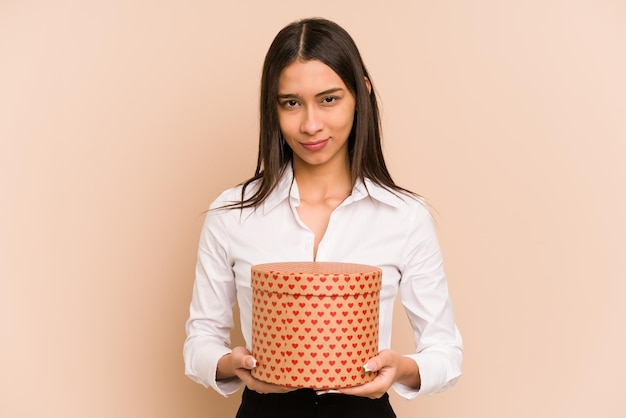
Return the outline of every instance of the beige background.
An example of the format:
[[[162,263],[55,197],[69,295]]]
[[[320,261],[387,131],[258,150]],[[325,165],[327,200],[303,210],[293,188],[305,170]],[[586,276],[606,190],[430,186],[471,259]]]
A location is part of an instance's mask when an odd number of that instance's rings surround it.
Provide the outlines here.
[[[626,169],[626,3],[617,0],[557,1],[349,1],[285,2],[143,1],[0,0],[0,417],[142,417],[233,417],[240,395],[226,399],[187,380],[183,374],[182,345],[193,276],[196,246],[204,211],[217,193],[252,174],[256,153],[258,83],[262,59],[273,36],[286,22],[315,14],[337,20],[356,38],[382,98],[386,156],[398,182],[426,196],[435,208],[454,303],[466,346],[464,376],[450,392],[408,403],[393,395],[398,417],[527,418],[626,417],[623,389],[626,376],[625,304]],[[404,318],[394,327],[396,349],[411,350]]]

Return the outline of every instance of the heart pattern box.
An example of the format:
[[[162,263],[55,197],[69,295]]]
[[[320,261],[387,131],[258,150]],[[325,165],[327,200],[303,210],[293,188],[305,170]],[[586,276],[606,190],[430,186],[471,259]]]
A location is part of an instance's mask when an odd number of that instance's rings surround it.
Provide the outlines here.
[[[252,353],[257,361],[257,367],[251,372],[255,378],[267,382],[291,387],[323,389],[347,387],[367,383],[375,377],[376,373],[363,371],[363,365],[378,352],[379,320],[379,299],[383,272],[379,268],[367,265],[335,262],[283,262],[254,265],[251,270],[252,303]]]

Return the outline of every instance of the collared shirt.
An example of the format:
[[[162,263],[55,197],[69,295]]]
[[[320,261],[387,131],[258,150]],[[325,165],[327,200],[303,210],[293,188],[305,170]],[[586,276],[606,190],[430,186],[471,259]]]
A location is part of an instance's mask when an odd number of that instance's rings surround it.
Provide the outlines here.
[[[418,390],[396,382],[393,386],[396,392],[408,399],[424,394],[432,394],[451,387],[461,375],[462,339],[456,326],[440,249],[430,212],[419,199],[387,190],[366,179],[356,183],[351,194],[332,213],[325,233],[318,246],[316,261],[332,261],[373,265],[382,269],[382,288],[380,293],[379,334],[379,350],[390,348],[394,302],[398,294],[412,326],[416,352],[406,355],[418,363],[422,387]],[[294,261],[313,261],[315,235],[300,219],[297,211],[300,201],[297,184],[291,170],[286,170],[277,187],[257,209],[218,209],[241,199],[241,186],[228,189],[213,202],[205,220],[200,239],[197,265],[189,318],[186,325],[187,337],[184,347],[185,374],[193,380],[226,396],[236,391],[242,383],[238,378],[216,381],[217,360],[230,352],[230,331],[234,324],[233,307],[237,301],[240,312],[241,328],[248,350],[251,346],[251,327],[252,293],[250,281],[252,264]]]

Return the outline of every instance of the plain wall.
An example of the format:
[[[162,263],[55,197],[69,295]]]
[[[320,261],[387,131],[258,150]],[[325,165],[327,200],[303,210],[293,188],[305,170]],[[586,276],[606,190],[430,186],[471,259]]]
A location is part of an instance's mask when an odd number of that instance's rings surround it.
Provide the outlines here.
[[[331,18],[342,25],[356,38],[381,98],[387,160],[397,182],[425,196],[434,208],[458,322],[465,340],[464,376],[449,392],[409,402],[392,395],[398,417],[527,418],[626,417],[623,387],[626,376],[625,301],[626,171],[626,3],[607,0],[567,1],[325,1],[299,3],[274,1],[34,1],[1,0],[0,15],[0,417],[43,417],[222,418],[234,415],[240,394],[225,399],[183,376],[182,347],[203,212],[220,191],[252,175],[256,160],[258,89],[262,59],[276,31],[292,20],[313,15]],[[398,351],[411,351],[407,323],[399,309],[393,341]]]

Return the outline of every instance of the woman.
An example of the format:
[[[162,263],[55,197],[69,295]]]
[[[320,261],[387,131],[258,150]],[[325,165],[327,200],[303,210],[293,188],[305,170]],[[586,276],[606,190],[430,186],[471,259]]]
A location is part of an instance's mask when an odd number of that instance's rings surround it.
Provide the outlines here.
[[[382,156],[378,106],[371,78],[350,35],[335,23],[322,19],[306,19],[289,24],[279,32],[266,54],[261,83],[259,156],[255,175],[244,183],[224,192],[211,206],[202,233],[184,352],[188,377],[227,396],[246,384],[238,417],[395,417],[386,394],[390,386],[407,399],[448,389],[460,376],[462,341],[455,324],[439,247],[431,218],[420,197],[393,183]],[[357,387],[320,392],[276,386],[253,378],[250,372],[257,364],[246,347],[230,347],[229,333],[233,325],[232,309],[236,300],[240,306],[241,326],[247,347],[251,347],[251,302],[250,269],[252,265],[279,261],[338,261],[379,266],[383,272],[383,284],[380,296],[380,352],[363,366],[366,371],[377,371],[375,380]],[[390,349],[393,303],[399,294],[412,326],[417,352],[403,356]]]

